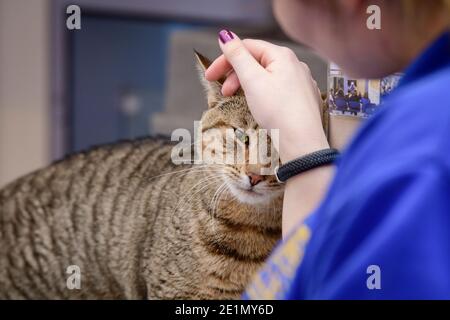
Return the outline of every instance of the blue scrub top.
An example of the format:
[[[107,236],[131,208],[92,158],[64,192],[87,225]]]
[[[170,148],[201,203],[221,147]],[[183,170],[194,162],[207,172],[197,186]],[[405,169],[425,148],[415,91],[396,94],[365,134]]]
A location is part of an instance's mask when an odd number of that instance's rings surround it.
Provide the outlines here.
[[[336,175],[324,200],[316,211],[282,243],[277,248],[263,269],[256,277],[245,293],[243,298],[268,299],[450,299],[450,33],[445,33],[428,48],[407,70],[397,89],[392,92],[378,112],[364,124],[338,162]]]

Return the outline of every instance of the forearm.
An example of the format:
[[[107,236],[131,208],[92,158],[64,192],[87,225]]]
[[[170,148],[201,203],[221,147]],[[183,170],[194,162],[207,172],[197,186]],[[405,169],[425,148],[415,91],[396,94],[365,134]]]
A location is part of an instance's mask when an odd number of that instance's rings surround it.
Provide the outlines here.
[[[318,206],[327,190],[332,178],[334,174],[334,165],[326,165],[302,173],[287,180],[285,187],[284,196],[282,218],[282,230],[283,238],[287,237],[296,226],[307,218],[310,213]],[[312,120],[307,123],[311,126],[296,127],[292,127],[291,130],[280,130],[279,150],[281,163],[285,163],[292,160],[306,155],[316,151],[331,148],[322,128],[320,119],[317,119],[315,124]],[[299,143],[299,137],[309,137],[305,142]]]
[[[327,190],[332,178],[334,174],[334,165],[329,165],[310,170],[299,175],[291,178],[286,182],[284,197],[282,219],[282,228],[283,238],[286,238],[295,227],[301,222],[305,220],[308,216],[320,203]]]

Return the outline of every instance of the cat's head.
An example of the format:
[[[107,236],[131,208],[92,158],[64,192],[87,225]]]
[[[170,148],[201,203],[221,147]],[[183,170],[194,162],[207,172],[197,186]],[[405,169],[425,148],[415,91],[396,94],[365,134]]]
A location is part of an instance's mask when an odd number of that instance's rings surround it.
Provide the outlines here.
[[[243,91],[239,90],[234,96],[226,97],[222,95],[221,90],[223,81],[208,82],[205,78],[205,70],[210,66],[210,61],[199,53],[195,52],[201,81],[206,92],[208,108],[203,114],[201,120],[201,142],[203,161],[207,163],[214,163],[214,173],[217,178],[222,179],[223,184],[235,198],[244,203],[254,205],[267,203],[282,195],[284,188],[282,184],[278,183],[274,175],[274,168],[279,159],[278,155],[272,145],[270,137],[265,131],[261,129],[251,115]]]

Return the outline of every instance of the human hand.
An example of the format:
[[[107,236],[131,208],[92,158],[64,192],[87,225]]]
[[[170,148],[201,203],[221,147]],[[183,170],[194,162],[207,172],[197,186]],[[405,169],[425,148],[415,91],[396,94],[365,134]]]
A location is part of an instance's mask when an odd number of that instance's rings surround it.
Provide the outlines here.
[[[231,96],[242,86],[249,108],[253,116],[260,126],[266,129],[279,129],[279,141],[274,141],[274,145],[279,147],[278,152],[283,163],[305,154],[329,147],[322,125],[322,119],[320,109],[321,99],[320,92],[306,64],[299,61],[292,50],[263,41],[250,39],[241,40],[233,33],[223,29],[219,34],[219,44],[224,54],[217,58],[206,71],[205,76],[207,80],[214,81],[224,77],[226,78],[222,88],[222,95]]]

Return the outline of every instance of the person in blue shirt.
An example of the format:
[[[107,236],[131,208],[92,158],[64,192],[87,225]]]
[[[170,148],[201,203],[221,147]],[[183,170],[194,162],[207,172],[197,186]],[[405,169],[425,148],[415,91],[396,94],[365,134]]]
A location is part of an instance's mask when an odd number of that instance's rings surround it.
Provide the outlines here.
[[[450,1],[386,0],[371,1],[361,0],[312,1],[307,0],[278,0],[274,2],[275,16],[289,36],[315,49],[321,55],[337,64],[349,75],[355,78],[380,78],[403,70],[405,74],[398,87],[387,97],[383,106],[363,125],[334,166],[323,166],[300,174],[287,180],[283,208],[283,240],[244,294],[244,298],[269,299],[450,299],[450,90]],[[279,141],[275,141],[282,163],[330,146],[321,128],[319,91],[306,65],[298,61],[291,50],[258,40],[241,40],[232,31],[222,30],[219,34],[219,44],[223,52],[206,71],[207,80],[216,80],[226,75],[222,90],[223,95],[232,95],[240,86],[244,91],[252,114],[262,128],[279,129]],[[380,18],[380,29],[369,28],[369,19]]]

